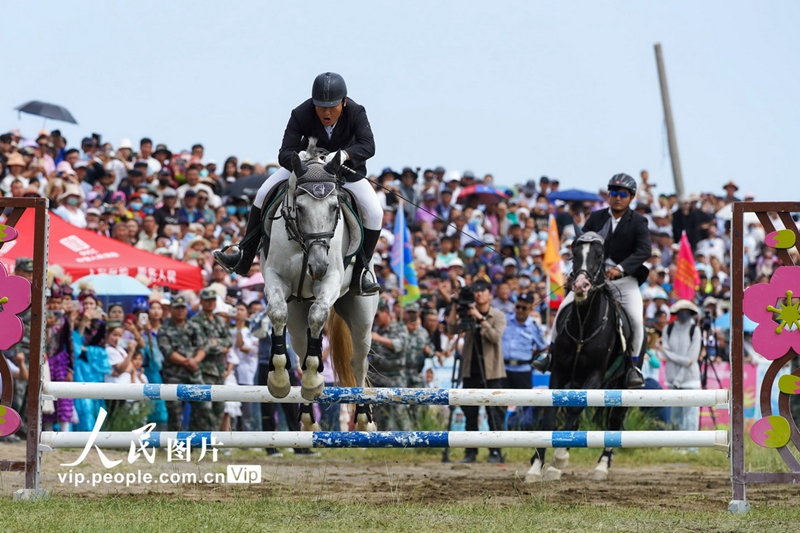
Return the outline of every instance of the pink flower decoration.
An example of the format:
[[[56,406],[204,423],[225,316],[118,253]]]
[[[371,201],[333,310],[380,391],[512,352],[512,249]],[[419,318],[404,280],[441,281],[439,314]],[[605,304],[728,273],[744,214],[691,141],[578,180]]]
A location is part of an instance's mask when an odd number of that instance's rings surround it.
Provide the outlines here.
[[[19,235],[16,229],[13,227],[2,224],[0,224],[0,243],[8,242],[16,239]]]
[[[17,276],[9,276],[5,266],[0,262],[0,349],[6,350],[21,340],[24,332],[23,322],[17,315],[30,307],[31,303],[31,284],[27,279]]]
[[[800,354],[800,324],[795,319],[799,306],[790,302],[778,305],[778,300],[790,297],[794,299],[800,298],[800,266],[783,266],[776,270],[769,283],[752,285],[744,291],[743,310],[745,315],[758,324],[753,334],[753,349],[768,360],[776,360],[786,354],[791,348]],[[779,312],[779,317],[775,320],[773,312]]]

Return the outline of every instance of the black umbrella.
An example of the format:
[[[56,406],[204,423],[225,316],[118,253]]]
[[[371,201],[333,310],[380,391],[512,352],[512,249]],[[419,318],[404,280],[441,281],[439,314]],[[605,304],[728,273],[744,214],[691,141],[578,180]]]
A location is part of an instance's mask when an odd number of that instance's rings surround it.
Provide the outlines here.
[[[69,111],[65,107],[38,101],[31,101],[18,107],[17,106],[16,110],[41,117],[77,124],[77,122]]]
[[[268,178],[269,176],[265,174],[258,174],[237,179],[236,181],[227,186],[223,194],[229,197],[236,197],[244,195],[249,196],[255,196],[258,190],[261,186]]]

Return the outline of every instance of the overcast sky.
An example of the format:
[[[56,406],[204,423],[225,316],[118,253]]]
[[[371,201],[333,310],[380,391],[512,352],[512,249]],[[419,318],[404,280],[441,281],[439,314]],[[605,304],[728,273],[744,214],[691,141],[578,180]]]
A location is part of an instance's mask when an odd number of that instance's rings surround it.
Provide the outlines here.
[[[82,137],[96,131],[115,145],[125,136],[135,141],[147,135],[177,151],[202,141],[209,156],[220,161],[230,155],[261,162],[275,160],[290,110],[310,96],[312,80],[327,69],[344,75],[352,98],[367,109],[376,138],[377,152],[367,168],[419,166],[494,173],[498,183],[510,185],[543,175],[561,179],[562,186],[597,190],[615,173],[648,169],[662,192],[673,190],[653,44],[663,44],[686,191],[718,191],[730,179],[763,200],[799,199],[800,130],[800,2],[687,1],[545,2],[406,1],[402,2],[144,1],[5,3],[0,21],[3,79],[0,95],[0,129],[18,128],[31,137],[42,127],[42,119],[18,114],[12,109],[32,98],[65,105],[79,121],[78,127],[49,121],[47,128],[59,127],[75,147]]]

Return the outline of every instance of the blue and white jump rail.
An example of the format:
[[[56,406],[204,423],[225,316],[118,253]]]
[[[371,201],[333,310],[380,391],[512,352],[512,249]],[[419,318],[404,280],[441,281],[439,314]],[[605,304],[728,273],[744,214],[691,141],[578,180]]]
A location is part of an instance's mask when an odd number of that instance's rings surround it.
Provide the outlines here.
[[[560,390],[538,389],[517,390],[511,389],[424,389],[402,388],[349,388],[327,387],[315,402],[323,404],[390,404],[468,406],[553,406],[576,407],[714,407],[718,409],[728,409],[728,390]],[[43,385],[43,399],[73,398],[125,400],[208,401],[218,402],[233,401],[260,403],[309,403],[301,397],[299,387],[293,387],[287,397],[278,399],[271,396],[265,386],[190,385],[50,382]]]
[[[204,439],[206,447],[227,448],[480,448],[486,447],[507,448],[608,448],[707,447],[723,451],[728,451],[728,434],[725,430],[704,431],[559,431],[445,432],[429,431],[345,432],[151,432],[148,438],[140,441],[141,435],[130,432],[98,432],[93,443],[103,449],[110,448],[130,449],[132,442],[135,446],[146,445],[155,448],[168,446],[172,443],[189,441],[191,448],[202,448]],[[86,432],[45,432],[41,433],[40,450],[45,451],[61,448],[85,448],[94,434]]]

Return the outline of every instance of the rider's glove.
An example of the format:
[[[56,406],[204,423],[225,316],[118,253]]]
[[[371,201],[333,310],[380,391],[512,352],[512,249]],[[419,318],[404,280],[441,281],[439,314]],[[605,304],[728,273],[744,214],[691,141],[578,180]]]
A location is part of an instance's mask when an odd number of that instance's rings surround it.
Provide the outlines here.
[[[339,160],[340,165],[344,163],[348,158],[347,154],[344,150],[340,150],[335,152],[331,152],[325,156],[325,163],[328,163],[334,160],[335,157],[340,154],[340,162]]]

